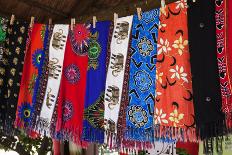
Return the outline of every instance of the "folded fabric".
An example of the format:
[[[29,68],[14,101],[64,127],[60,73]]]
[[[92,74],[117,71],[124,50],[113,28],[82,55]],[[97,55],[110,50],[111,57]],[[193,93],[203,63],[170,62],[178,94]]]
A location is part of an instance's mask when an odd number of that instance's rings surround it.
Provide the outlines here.
[[[78,145],[86,148],[86,143],[83,141],[81,139],[83,127],[83,121],[84,107],[86,88],[86,82],[88,63],[88,58],[87,54],[88,50],[88,45],[90,37],[90,25],[81,24],[77,24],[73,29],[69,31],[69,36],[67,40],[67,44],[65,52],[65,56],[61,85],[59,93],[58,105],[57,114],[57,119],[56,132],[61,134],[59,138],[63,140],[68,140],[72,141]]]
[[[126,59],[127,59],[128,46],[130,38],[132,24],[132,20],[133,16],[129,16],[125,17],[122,17],[117,19],[114,26],[113,34],[111,42],[110,51],[111,52],[110,56],[109,65],[107,73],[105,92],[104,100],[105,104],[105,113],[104,111],[105,126],[106,132],[105,141],[109,146],[114,145],[116,141],[115,140],[116,136],[115,133],[117,133],[116,129],[117,122],[118,120],[119,110],[121,102],[123,85],[125,68]]]
[[[56,24],[53,29],[53,32],[49,48],[49,55],[48,72],[49,70],[48,77],[47,86],[44,99],[43,100],[43,104],[41,110],[40,116],[37,119],[37,130],[40,134],[50,136],[50,125],[56,101],[57,101],[58,92],[59,92],[61,78],[63,65],[65,49],[66,47],[66,43],[68,35],[69,26],[68,25]]]
[[[31,33],[30,37],[31,36],[29,45],[25,55],[22,78],[21,80],[20,89],[18,100],[17,110],[16,115],[15,126],[20,129],[25,129],[28,125],[30,122],[31,114],[34,112],[32,100],[34,92],[35,85],[36,79],[37,79],[39,70],[41,66],[41,61],[43,61],[44,57],[44,52],[43,48],[44,36],[46,30],[46,26],[42,24],[34,24]]]
[[[197,1],[195,2],[189,1],[188,17],[189,39],[189,48],[191,59],[192,80],[193,84],[194,106],[196,126],[197,135],[202,139],[208,139],[214,137],[222,136],[225,131],[225,116],[222,110],[222,100],[220,88],[218,65],[217,64],[216,42],[215,1],[211,0],[212,1]]]
[[[134,16],[133,21],[132,35],[131,50],[130,49],[131,55],[129,79],[129,104],[126,110],[126,132],[125,139],[127,139],[136,142],[135,146],[139,148],[138,143],[143,142],[142,147],[146,149],[148,146],[146,142],[152,143],[154,140],[154,130],[153,119],[154,107],[155,89],[156,67],[157,45],[158,30],[159,18],[160,9],[155,9],[150,11],[142,13],[142,18],[143,19],[139,20],[137,15]]]
[[[179,140],[182,141],[196,141],[194,114],[193,96],[192,87],[192,80],[191,69],[189,60],[190,56],[188,44],[187,12],[187,2],[183,1],[177,1],[177,2],[166,5],[162,10],[160,14],[160,22],[158,38],[158,46],[156,78],[156,99],[154,115],[154,124],[156,125],[155,132],[155,137],[159,138]]]
[[[103,22],[96,22],[96,28],[91,27],[90,32],[91,32],[88,53],[88,66],[86,90],[85,99],[85,106],[84,113],[83,130],[82,139],[89,142],[96,142],[102,144],[104,141],[104,93],[105,89],[106,71],[106,61],[108,42],[108,38],[110,27],[111,22],[107,21]]]
[[[3,102],[6,107],[5,116],[5,120],[4,124],[5,128],[5,134],[12,135],[14,134],[14,121],[15,121],[18,97],[20,86],[23,67],[24,61],[25,51],[27,51],[26,46],[29,45],[28,32],[28,24],[25,22],[20,22],[15,20],[12,25],[9,22],[7,28],[5,49],[6,48],[5,52],[5,56],[6,57],[2,58],[6,60],[5,73],[6,79],[5,77],[5,82],[3,88],[4,98],[5,98]]]
[[[5,78],[6,78],[5,75],[6,68],[7,63],[6,63],[7,61],[5,53],[5,46],[7,26],[8,20],[4,18],[0,17],[0,100],[1,104],[0,109],[0,132],[3,132],[4,124],[5,121],[6,105],[4,101],[4,83],[6,83]]]

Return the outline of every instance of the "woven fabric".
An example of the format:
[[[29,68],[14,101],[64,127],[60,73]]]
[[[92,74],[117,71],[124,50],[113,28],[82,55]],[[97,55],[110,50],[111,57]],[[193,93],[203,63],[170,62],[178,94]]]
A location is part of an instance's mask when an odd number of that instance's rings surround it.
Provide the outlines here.
[[[16,127],[22,129],[26,128],[30,122],[31,115],[34,111],[32,103],[33,94],[34,94],[35,83],[38,76],[39,69],[41,66],[41,61],[43,61],[44,57],[44,52],[43,48],[44,36],[46,30],[46,26],[42,24],[34,24],[32,30],[31,35],[31,39],[25,56],[25,60],[23,68],[23,72],[20,86],[20,90],[18,100],[18,101],[15,124]]]
[[[96,22],[96,28],[91,27],[90,41],[89,45],[88,54],[88,66],[87,79],[85,99],[84,119],[83,126],[83,132],[82,136],[83,140],[90,142],[96,142],[102,144],[104,141],[104,96],[106,76],[106,61],[108,42],[108,37],[110,28],[110,24],[109,20],[104,22]]]
[[[88,57],[87,55],[90,36],[90,25],[81,24],[77,24],[73,29],[69,31],[69,35],[65,52],[65,58],[60,90],[59,94],[57,114],[57,119],[56,132],[61,134],[57,137],[63,140],[68,140],[72,141],[78,145],[86,148],[86,143],[81,139],[83,128],[83,122],[84,108],[86,88],[86,84],[88,64]]]
[[[68,25],[56,24],[53,29],[53,32],[49,48],[49,57],[48,72],[49,70],[48,77],[47,86],[44,99],[43,100],[43,104],[41,110],[40,116],[38,118],[37,123],[37,127],[36,127],[38,132],[43,135],[50,135],[50,125],[54,108],[56,103],[59,90],[60,86],[61,79],[63,66],[64,56],[68,34],[69,27]]]
[[[0,17],[0,100],[1,104],[0,109],[0,132],[4,131],[3,130],[5,120],[6,106],[5,102],[4,101],[4,83],[6,83],[5,71],[7,63],[6,64],[7,60],[5,57],[5,46],[7,26],[8,20],[4,18]]]
[[[22,72],[23,70],[24,58],[27,45],[29,45],[28,28],[28,23],[24,22],[20,22],[15,20],[11,26],[8,22],[5,46],[6,50],[5,51],[5,56],[2,58],[4,59],[6,63],[5,70],[5,77],[6,75],[5,82],[3,87],[4,93],[4,104],[6,107],[5,116],[5,120],[4,124],[5,128],[5,133],[10,135],[14,134],[14,121],[15,121],[18,98],[19,91],[20,87]]]
[[[130,73],[129,82],[129,104],[127,108],[126,117],[126,133],[125,138],[133,141],[146,142],[154,142],[154,136],[153,115],[154,109],[155,89],[156,67],[157,45],[158,30],[159,18],[159,9],[155,9],[150,11],[142,13],[142,18],[143,19],[139,20],[137,15],[134,16],[133,21],[132,35],[131,50]]]
[[[213,137],[217,137],[223,135],[225,131],[225,116],[222,110],[222,100],[220,88],[220,84],[218,67],[217,62],[216,36],[215,5],[215,1],[211,0],[212,1],[195,1],[197,2],[188,1],[189,8],[188,11],[188,17],[189,39],[190,44],[189,45],[191,67],[192,75],[194,102],[194,106],[196,126],[197,135],[202,139],[209,139]]]
[[[193,101],[192,80],[191,69],[189,60],[190,56],[188,44],[187,12],[187,2],[183,1],[177,1],[177,2],[166,5],[162,10],[160,14],[160,24],[158,38],[158,46],[156,78],[156,101],[154,115],[154,123],[156,126],[155,137],[160,138],[174,139],[184,141],[196,141],[195,131],[194,108]]]

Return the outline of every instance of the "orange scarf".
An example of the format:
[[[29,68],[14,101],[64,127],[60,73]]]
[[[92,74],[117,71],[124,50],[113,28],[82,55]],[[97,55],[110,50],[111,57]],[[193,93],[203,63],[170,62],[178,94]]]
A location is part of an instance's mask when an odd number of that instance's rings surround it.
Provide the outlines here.
[[[30,122],[30,117],[33,112],[32,104],[32,100],[34,89],[35,82],[38,74],[38,69],[40,65],[41,56],[43,55],[43,40],[46,27],[45,25],[41,24],[34,24],[31,34],[31,40],[27,51],[25,57],[23,71],[20,87],[20,90],[19,94],[17,111],[16,115],[15,126],[19,128],[23,128],[27,127],[29,122]]]
[[[178,139],[176,140],[187,141],[185,140],[195,141],[194,114],[193,100],[192,93],[192,86],[190,66],[190,61],[189,63],[190,56],[188,46],[187,14],[187,3],[183,1],[177,1],[166,6],[160,9],[160,23],[158,37],[157,69],[156,76],[156,101],[155,105],[154,118],[156,126],[155,135],[157,138]]]

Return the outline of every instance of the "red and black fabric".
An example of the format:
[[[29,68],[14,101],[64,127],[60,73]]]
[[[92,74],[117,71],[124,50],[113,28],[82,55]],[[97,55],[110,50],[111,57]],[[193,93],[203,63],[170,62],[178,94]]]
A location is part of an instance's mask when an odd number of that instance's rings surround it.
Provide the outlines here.
[[[217,62],[216,35],[215,7],[215,1],[211,0],[209,1],[199,0],[195,2],[188,1],[189,6],[188,15],[189,41],[189,46],[190,52],[193,87],[194,104],[195,112],[195,118],[198,137],[199,135],[201,139],[209,139],[213,137],[218,137],[223,135],[226,129],[225,122],[225,116],[222,110],[222,100],[220,88],[219,74]]]

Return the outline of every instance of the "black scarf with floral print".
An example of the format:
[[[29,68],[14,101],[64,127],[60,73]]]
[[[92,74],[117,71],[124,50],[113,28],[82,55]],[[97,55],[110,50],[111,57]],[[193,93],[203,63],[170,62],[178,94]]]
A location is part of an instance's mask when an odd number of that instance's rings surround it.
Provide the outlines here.
[[[14,21],[12,25],[9,22],[7,26],[6,36],[5,47],[5,51],[2,58],[4,60],[5,64],[4,68],[5,70],[5,75],[4,79],[3,88],[1,94],[3,97],[1,96],[1,107],[3,118],[2,122],[4,129],[3,129],[5,134],[10,135],[14,134],[14,124],[16,109],[17,107],[18,97],[22,72],[24,61],[24,57],[26,49],[28,34],[28,24],[25,22]]]

